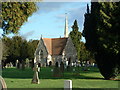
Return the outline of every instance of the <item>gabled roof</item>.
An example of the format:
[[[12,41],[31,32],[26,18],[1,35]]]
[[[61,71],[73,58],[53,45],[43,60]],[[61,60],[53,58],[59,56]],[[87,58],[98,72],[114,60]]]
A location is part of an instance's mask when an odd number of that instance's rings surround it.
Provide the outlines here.
[[[51,38],[42,38],[45,45],[49,54],[52,54],[52,45]]]
[[[43,38],[44,43],[47,49],[49,54],[52,55],[62,55],[63,49],[65,48],[67,40],[69,39],[67,38]]]

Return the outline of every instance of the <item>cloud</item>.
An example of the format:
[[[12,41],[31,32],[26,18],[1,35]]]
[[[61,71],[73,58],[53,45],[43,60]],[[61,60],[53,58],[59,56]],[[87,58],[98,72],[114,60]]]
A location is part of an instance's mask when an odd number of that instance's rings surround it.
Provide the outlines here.
[[[33,30],[28,32],[27,32],[23,34],[20,33],[20,35],[21,37],[26,39],[27,38],[31,36],[35,33],[35,30]]]
[[[65,18],[65,13],[67,12],[68,13],[68,17],[70,26],[70,28],[73,23],[75,19],[77,19],[80,29],[80,31],[83,27],[84,19],[84,15],[86,11],[86,9],[87,1],[86,3],[84,2],[80,3],[72,2],[73,3],[67,2],[39,2],[38,4],[37,2],[37,7],[38,5],[39,9],[37,13],[40,14],[41,14],[45,13],[43,14],[52,13],[50,12],[55,13],[58,11],[62,11],[62,12],[58,14],[58,13],[53,16],[56,18],[55,23],[62,22],[64,22]],[[69,7],[70,4],[71,7]]]
[[[69,11],[70,15],[69,13],[69,20],[71,24],[75,19],[78,20],[79,25],[81,26],[82,23],[83,25],[84,19],[84,15],[86,11],[86,6],[78,8],[76,8],[72,10]]]
[[[61,22],[62,24],[65,20],[65,14],[61,13],[63,14],[58,14],[54,16],[56,18],[55,23]]]
[[[39,11],[38,9],[37,13],[47,13],[59,10],[64,4],[67,4],[64,2],[40,2],[38,3],[37,4],[38,8],[39,6]]]
[[[69,23],[68,21],[69,25],[69,31],[73,30],[72,29],[71,26],[73,25],[75,18],[78,22],[79,29],[82,33],[84,21],[84,15],[86,11],[86,9],[87,3],[70,3],[66,2],[68,3],[63,2],[65,3],[61,2],[63,3],[58,2],[60,3],[56,2],[43,2],[41,3],[37,3],[37,4],[39,8],[38,12],[37,12],[39,15],[42,14],[46,16],[47,16],[47,14],[52,16],[49,17],[53,18],[53,19],[55,23],[59,23],[60,24],[56,26],[59,28],[63,28],[64,30],[65,15],[66,11],[68,14],[68,19]],[[50,35],[45,34],[46,38],[47,37]],[[54,35],[50,36],[52,37],[54,37]]]
[[[79,30],[81,31],[83,29],[84,19],[84,15],[86,11],[86,5],[82,6],[81,8],[81,6],[72,8],[71,7],[69,8],[65,8],[68,12],[67,16],[68,14],[68,20],[70,30],[72,25],[73,25],[75,18],[78,22]],[[63,13],[60,14],[55,16],[56,20],[55,22],[65,22],[65,14]]]
[[[60,14],[55,16],[57,18],[64,18],[65,16],[65,14]]]

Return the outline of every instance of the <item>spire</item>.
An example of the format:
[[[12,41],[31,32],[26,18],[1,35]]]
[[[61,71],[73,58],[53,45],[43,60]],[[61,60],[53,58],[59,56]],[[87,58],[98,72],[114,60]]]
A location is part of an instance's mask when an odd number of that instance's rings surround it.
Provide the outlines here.
[[[68,37],[68,20],[67,13],[65,13],[65,28],[64,33],[64,37]]]
[[[42,34],[41,33],[41,38],[43,38]]]

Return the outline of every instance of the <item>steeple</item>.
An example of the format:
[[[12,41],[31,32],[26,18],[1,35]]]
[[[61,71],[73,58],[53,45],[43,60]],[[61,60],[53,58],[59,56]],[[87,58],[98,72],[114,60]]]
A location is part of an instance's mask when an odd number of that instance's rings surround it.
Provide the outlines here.
[[[41,33],[41,38],[43,38],[42,34]]]
[[[67,13],[65,13],[65,28],[64,33],[64,37],[68,37],[68,20]]]

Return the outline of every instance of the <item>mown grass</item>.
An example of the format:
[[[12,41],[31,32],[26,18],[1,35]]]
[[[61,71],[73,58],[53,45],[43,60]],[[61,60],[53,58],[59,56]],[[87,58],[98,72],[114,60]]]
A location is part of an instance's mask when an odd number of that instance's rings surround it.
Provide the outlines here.
[[[39,72],[40,84],[31,84],[31,79],[32,81],[33,75],[34,73],[32,69],[28,68],[29,69],[22,70],[14,68],[11,68],[3,69],[3,76],[7,84],[7,87],[10,88],[50,88],[48,89],[53,88],[64,88],[64,80],[72,80],[73,84],[73,88],[117,88],[119,87],[119,83],[120,81],[104,80],[100,73],[98,69],[94,67],[91,67],[89,71],[83,71],[82,68],[79,68],[79,70],[77,70],[81,72],[77,73],[79,72],[68,71],[65,70],[64,74],[62,75],[64,76],[59,77],[55,77],[53,76],[53,72],[51,72],[52,67],[49,67],[45,68],[41,68],[41,71]],[[72,67],[71,71],[73,69]]]

